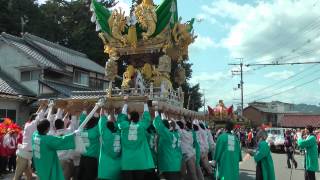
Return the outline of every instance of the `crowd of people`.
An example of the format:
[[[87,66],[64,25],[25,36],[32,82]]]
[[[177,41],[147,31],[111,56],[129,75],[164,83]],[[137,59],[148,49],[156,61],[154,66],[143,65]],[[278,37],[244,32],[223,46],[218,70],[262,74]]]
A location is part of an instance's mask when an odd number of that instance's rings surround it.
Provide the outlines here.
[[[15,170],[16,166],[16,152],[18,144],[21,143],[22,139],[22,129],[15,123],[10,119],[8,118],[4,118],[0,124],[0,177],[1,175],[2,174],[11,173]]]
[[[24,173],[27,180],[32,180],[33,171],[40,180],[68,180],[72,179],[87,180],[103,179],[108,180],[151,180],[156,179],[179,180],[203,180],[206,176],[210,179],[231,180],[239,179],[239,162],[243,160],[241,147],[246,147],[245,152],[253,157],[256,163],[256,180],[275,180],[275,176],[273,162],[270,149],[266,140],[268,135],[263,127],[256,130],[235,128],[231,121],[227,121],[225,128],[217,130],[214,134],[203,120],[171,117],[165,108],[161,110],[155,105],[155,112],[150,112],[146,99],[142,115],[135,111],[131,111],[125,96],[125,103],[122,109],[103,109],[104,103],[99,101],[94,108],[84,110],[79,117],[69,114],[62,109],[55,109],[53,102],[46,107],[40,106],[38,110],[24,126],[23,133],[13,122],[5,134],[1,133],[0,137],[6,140],[0,142],[13,149],[10,154],[4,156],[3,151],[0,151],[1,163],[8,162],[3,169],[14,170],[8,161],[16,158],[16,163],[14,180],[19,180]],[[294,156],[294,148],[298,147],[305,152],[305,160],[306,180],[315,180],[315,173],[318,169],[318,146],[311,126],[299,133],[291,131],[286,132],[286,140],[285,144],[288,157],[288,165],[292,163],[297,166]],[[14,140],[15,147],[9,145]],[[296,144],[294,140],[297,133]],[[248,150],[249,147],[256,150]]]

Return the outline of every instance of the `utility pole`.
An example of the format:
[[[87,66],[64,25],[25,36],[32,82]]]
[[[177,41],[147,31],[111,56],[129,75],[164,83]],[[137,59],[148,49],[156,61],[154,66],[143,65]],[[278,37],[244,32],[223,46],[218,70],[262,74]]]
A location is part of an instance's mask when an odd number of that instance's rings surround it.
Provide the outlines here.
[[[240,60],[240,63],[232,63],[227,65],[236,66],[240,66],[240,70],[238,70],[232,71],[232,75],[240,75],[240,83],[238,88],[240,88],[241,92],[241,117],[243,116],[244,102],[243,83],[244,85],[243,76],[243,58],[235,58]]]
[[[204,105],[203,110],[205,114],[206,112],[206,102],[205,93],[205,89],[202,89],[203,93],[204,100],[203,107]]]
[[[25,16],[21,16],[20,19],[21,23],[20,21],[21,25],[21,34],[24,34],[24,30],[26,25],[29,21],[27,16],[23,15]]]

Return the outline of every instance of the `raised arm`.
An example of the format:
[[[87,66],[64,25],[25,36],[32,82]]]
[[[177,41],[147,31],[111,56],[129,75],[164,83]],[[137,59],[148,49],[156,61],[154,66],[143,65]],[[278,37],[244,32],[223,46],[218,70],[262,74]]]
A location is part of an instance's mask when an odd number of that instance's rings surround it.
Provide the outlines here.
[[[80,124],[79,128],[77,129],[82,130],[84,127],[90,120],[93,116],[96,111],[104,105],[104,102],[101,98],[96,104],[89,114],[88,117],[87,115],[83,121],[81,121],[83,119],[80,119]]]
[[[148,98],[146,95],[144,105],[144,112],[143,112],[141,121],[139,122],[142,126],[143,127],[146,129],[150,126],[151,122],[151,115],[149,111],[149,108],[147,102],[148,102]]]
[[[120,130],[125,129],[129,127],[129,122],[127,113],[128,109],[128,98],[126,95],[124,98],[125,104],[123,106],[121,113],[119,114],[117,118],[118,126],[118,127]]]
[[[100,113],[99,126],[99,132],[101,136],[102,134],[102,133],[106,126],[106,123],[108,119],[107,116],[108,118],[108,113],[107,115],[101,107]]]
[[[35,126],[37,125],[39,121],[43,120],[45,116],[45,110],[43,106],[40,106],[37,111],[36,113],[37,115],[33,121],[31,122],[31,126]]]
[[[166,117],[162,114],[161,116],[157,110],[155,113],[155,118],[153,122],[153,124],[158,134],[163,137],[169,137],[170,133],[169,131],[164,125],[162,120],[166,119],[164,118]]]
[[[71,135],[59,136],[48,136],[47,143],[48,146],[53,149],[58,150],[62,150],[75,149],[75,141],[74,134],[69,134]]]
[[[52,101],[50,101],[48,107],[48,113],[46,119],[47,117],[47,121],[48,119],[50,123],[50,130],[48,131],[52,131],[54,128],[54,124],[55,116],[53,114],[54,102]]]

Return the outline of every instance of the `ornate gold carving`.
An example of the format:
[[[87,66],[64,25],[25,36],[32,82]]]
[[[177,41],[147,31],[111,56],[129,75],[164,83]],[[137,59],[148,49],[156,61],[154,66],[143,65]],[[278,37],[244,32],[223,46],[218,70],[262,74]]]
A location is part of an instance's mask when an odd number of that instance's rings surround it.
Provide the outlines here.
[[[159,66],[158,68],[159,72],[171,72],[171,59],[168,55],[164,55],[160,57],[159,60]]]
[[[155,9],[155,7],[152,0],[143,0],[141,4],[136,7],[135,11],[135,15],[137,18],[137,20],[140,24],[142,28],[145,32],[142,33],[143,40],[147,40],[148,39],[152,36],[156,29],[157,17]]]
[[[159,87],[165,86],[162,88],[164,88],[166,92],[167,92],[172,89],[172,83],[171,83],[169,74],[165,72],[159,72],[159,70],[158,69],[154,69],[153,72],[152,80],[154,87],[161,88]]]
[[[186,78],[185,73],[185,69],[180,65],[179,65],[174,74],[174,79],[176,83],[180,86],[185,82]]]
[[[144,76],[144,79],[148,81],[151,80],[152,76],[152,67],[149,63],[145,63],[141,71],[143,76]]]
[[[127,35],[123,35],[121,34],[125,31],[126,23],[126,18],[124,14],[120,8],[119,12],[117,9],[113,11],[111,16],[108,21],[110,29],[111,29],[111,33],[113,37],[121,42],[125,45],[126,44],[128,40],[127,39]]]
[[[181,56],[188,55],[188,46],[192,43],[193,43],[196,37],[197,36],[194,36],[193,32],[191,33],[189,32],[190,28],[190,25],[186,23],[182,24],[179,22],[180,23],[176,23],[172,31],[172,36],[176,47],[178,47]]]
[[[134,26],[130,26],[128,32],[128,40],[132,47],[136,48],[137,46],[137,40],[136,27]]]
[[[131,65],[129,65],[123,75],[122,88],[126,89],[131,88],[134,86],[134,82],[133,81],[135,74],[135,68]]]
[[[118,71],[118,66],[116,61],[111,59],[108,60],[110,61],[107,61],[105,69],[105,74],[108,80],[112,82],[114,81],[117,75]]]

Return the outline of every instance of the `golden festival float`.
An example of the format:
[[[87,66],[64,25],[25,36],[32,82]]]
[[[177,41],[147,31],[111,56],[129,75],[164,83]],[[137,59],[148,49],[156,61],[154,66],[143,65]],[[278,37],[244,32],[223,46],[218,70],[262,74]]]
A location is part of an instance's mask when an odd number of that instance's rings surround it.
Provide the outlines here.
[[[134,110],[141,112],[143,109],[142,103],[147,95],[153,106],[157,104],[160,109],[165,109],[173,115],[195,118],[204,119],[206,115],[183,108],[184,100],[184,93],[182,90],[181,85],[186,82],[185,70],[181,64],[188,59],[188,46],[193,43],[196,37],[193,33],[193,27],[194,19],[184,22],[178,17],[177,4],[177,0],[165,0],[160,4],[156,6],[152,0],[142,0],[139,5],[134,3],[127,17],[122,9],[109,10],[98,1],[92,0],[91,8],[92,14],[91,22],[96,23],[96,29],[104,45],[104,52],[108,58],[105,68],[105,73],[106,79],[110,82],[107,91],[83,91],[73,92],[72,98],[66,99],[59,99],[55,100],[55,106],[66,109],[73,112],[77,111],[80,112],[83,108],[94,105],[99,99],[105,98],[105,108],[117,108],[123,105],[123,97],[128,96],[128,103],[131,111]],[[126,68],[123,74],[118,73],[119,63],[124,63]],[[120,87],[115,87],[115,80],[121,78],[122,82]],[[173,82],[178,84],[179,88],[173,88]],[[48,100],[42,100],[44,104]],[[171,66],[174,62],[175,67]]]

